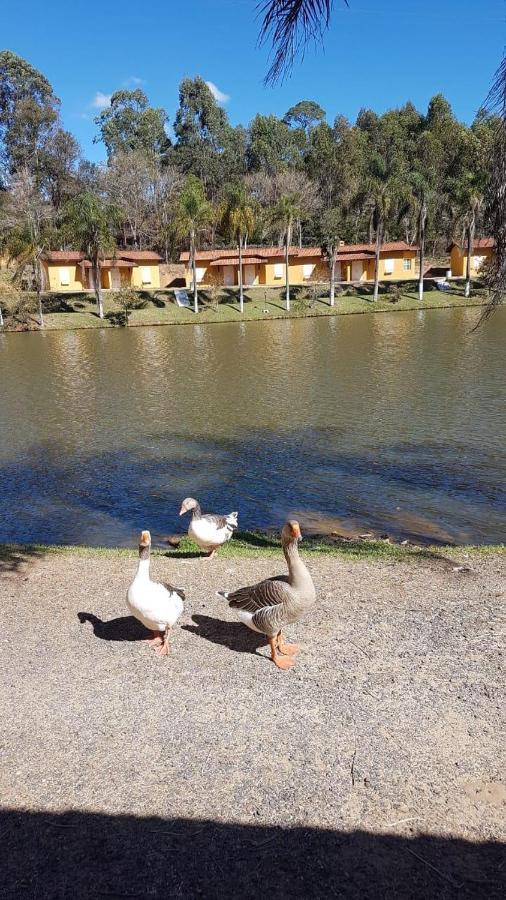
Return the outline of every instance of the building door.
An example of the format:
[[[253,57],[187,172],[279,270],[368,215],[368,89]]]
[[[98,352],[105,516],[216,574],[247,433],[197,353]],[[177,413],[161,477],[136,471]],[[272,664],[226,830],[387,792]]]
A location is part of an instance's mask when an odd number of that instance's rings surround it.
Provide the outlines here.
[[[361,260],[356,260],[352,262],[352,282],[360,281],[363,273],[363,264]]]
[[[119,268],[113,267],[111,270],[111,288],[114,290],[119,290],[121,287],[121,278]]]
[[[253,285],[256,279],[256,268],[254,264],[246,264],[243,268],[243,275],[244,273],[243,281],[246,286]]]
[[[224,265],[223,268],[223,284],[226,286],[233,286],[235,283],[235,267],[232,265]]]

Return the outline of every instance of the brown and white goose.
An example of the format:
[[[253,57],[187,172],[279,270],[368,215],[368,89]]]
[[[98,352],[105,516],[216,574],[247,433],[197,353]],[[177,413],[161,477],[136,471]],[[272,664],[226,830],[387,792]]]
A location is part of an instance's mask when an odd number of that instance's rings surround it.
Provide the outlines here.
[[[277,667],[285,670],[291,668],[294,663],[293,657],[300,649],[296,644],[285,644],[282,635],[282,629],[287,625],[297,622],[315,604],[316,594],[312,578],[298,552],[298,542],[302,537],[298,521],[292,520],[286,523],[281,533],[282,546],[288,567],[288,576],[278,576],[232,592],[217,592],[224,597],[236,614],[238,619],[250,628],[267,636],[271,650],[271,658]]]
[[[179,516],[192,511],[192,516],[188,530],[188,534],[197,545],[212,558],[218,548],[231,538],[234,530],[238,524],[238,512],[233,512],[226,515],[203,514],[199,502],[193,498],[189,497],[182,501]]]

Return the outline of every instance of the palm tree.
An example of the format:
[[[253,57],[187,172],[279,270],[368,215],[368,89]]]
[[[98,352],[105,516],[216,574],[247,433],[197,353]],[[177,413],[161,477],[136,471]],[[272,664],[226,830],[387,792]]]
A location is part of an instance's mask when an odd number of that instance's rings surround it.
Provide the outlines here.
[[[419,285],[418,289],[419,301],[423,303],[424,291],[424,280],[426,230],[429,205],[432,196],[430,187],[428,182],[424,175],[419,171],[415,171],[410,175],[411,189],[411,195],[408,202],[412,206],[414,206],[416,218],[416,233],[419,251]]]
[[[189,237],[189,246],[190,264],[192,271],[194,302],[194,311],[198,314],[198,296],[196,262],[197,239],[200,231],[208,225],[211,219],[212,209],[206,198],[204,186],[201,180],[193,175],[188,175],[185,182],[179,198],[175,227],[178,237]]]
[[[460,240],[462,246],[466,252],[466,263],[464,296],[468,298],[471,292],[471,260],[473,253],[475,236],[480,213],[484,199],[482,187],[483,174],[467,168],[460,177],[452,182],[452,194],[454,202],[453,208],[454,220],[461,233]]]
[[[3,243],[8,256],[15,264],[15,282],[19,284],[27,270],[32,276],[37,298],[38,317],[40,327],[44,327],[42,299],[43,280],[42,263],[43,254],[50,247],[52,210],[42,198],[34,176],[26,169],[22,169],[14,179],[2,215],[3,235]]]
[[[372,179],[369,183],[368,191],[372,207],[372,224],[375,235],[375,257],[373,302],[378,301],[379,289],[379,271],[380,255],[385,235],[385,231],[387,223],[391,216],[396,200],[395,194],[397,185],[394,181],[387,178],[383,181],[380,179]]]
[[[483,196],[476,191],[472,191],[469,196],[467,208],[463,218],[463,227],[465,235],[466,255],[466,275],[464,296],[468,298],[471,292],[471,259],[473,252],[477,220],[479,212],[483,202]]]
[[[243,272],[242,257],[243,249],[249,236],[253,232],[255,218],[254,211],[244,182],[239,182],[228,187],[221,211],[221,216],[225,229],[237,242],[239,254],[239,288],[240,310],[243,314],[244,306]]]
[[[289,269],[289,253],[292,241],[294,223],[302,217],[304,211],[302,199],[300,195],[295,193],[281,193],[272,214],[272,223],[276,228],[280,229],[285,251],[285,309],[290,312],[290,292]]]
[[[292,65],[298,52],[303,55],[305,44],[310,40],[318,41],[322,38],[323,32],[328,26],[334,0],[260,0],[258,5],[264,15],[260,35],[260,42],[271,39],[274,51],[274,58],[265,80],[274,84]],[[349,0],[344,0],[347,6]]]
[[[115,252],[114,233],[120,222],[120,217],[117,209],[113,206],[104,202],[98,195],[90,192],[83,192],[66,203],[63,212],[63,234],[74,247],[83,252],[90,261],[94,288],[99,318],[104,319],[104,314],[101,281],[101,267],[103,258],[107,255]]]
[[[493,84],[486,102],[488,111],[497,115],[497,122],[492,162],[492,175],[487,197],[487,215],[490,227],[490,233],[495,242],[494,259],[489,278],[490,298],[482,318],[489,316],[492,312],[506,298],[506,54],[495,75]]]
[[[339,238],[343,225],[342,213],[340,209],[336,207],[332,207],[326,211],[323,215],[321,223],[321,232],[323,240],[323,249],[327,257],[329,266],[330,306],[335,306],[335,271],[338,249],[340,242]]]
[[[406,185],[400,171],[400,161],[390,151],[386,144],[383,153],[372,151],[369,163],[369,176],[366,180],[361,195],[367,199],[371,209],[371,223],[372,229],[375,233],[375,260],[373,301],[377,302],[379,291],[379,270],[380,254],[384,239],[387,226],[406,199],[407,193]]]

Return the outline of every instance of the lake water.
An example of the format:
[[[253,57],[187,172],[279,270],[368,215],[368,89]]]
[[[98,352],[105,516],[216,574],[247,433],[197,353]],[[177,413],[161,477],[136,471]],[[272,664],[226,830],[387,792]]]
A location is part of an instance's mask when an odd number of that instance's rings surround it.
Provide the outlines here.
[[[150,528],[157,539],[188,524],[177,515],[182,497],[195,495],[208,512],[239,510],[240,528],[279,526],[288,514],[297,516],[306,528],[320,530],[340,524],[405,537],[462,543],[505,541],[505,467],[506,423],[504,377],[506,307],[474,333],[469,333],[478,316],[477,309],[424,311],[268,322],[0,335],[0,541],[134,545],[140,528]]]

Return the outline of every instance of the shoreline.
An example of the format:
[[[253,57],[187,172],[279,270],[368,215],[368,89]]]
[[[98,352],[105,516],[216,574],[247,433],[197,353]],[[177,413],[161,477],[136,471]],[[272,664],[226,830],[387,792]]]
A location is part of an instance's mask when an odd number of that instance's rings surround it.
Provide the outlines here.
[[[12,326],[4,324],[0,333],[41,333],[45,332],[128,328],[241,323],[290,320],[308,318],[317,318],[447,309],[482,308],[486,303],[485,298],[473,297],[467,299],[459,295],[448,296],[436,291],[426,292],[426,297],[422,303],[415,297],[405,296],[395,302],[382,296],[376,302],[361,296],[337,299],[335,307],[330,307],[327,300],[317,300],[317,308],[283,310],[270,299],[266,305],[275,306],[281,311],[264,312],[258,308],[264,304],[258,299],[246,301],[244,314],[228,303],[222,303],[218,312],[202,305],[198,313],[170,305],[162,309],[152,308],[131,310],[128,325],[98,319],[93,307],[84,312],[69,312],[45,313],[45,323],[43,328],[35,322],[29,324]]]
[[[335,557],[359,560],[389,560],[437,559],[449,561],[451,555],[480,557],[496,555],[501,556],[506,555],[506,544],[479,544],[471,545],[439,544],[422,544],[410,541],[398,542],[389,539],[332,537],[328,535],[310,535],[304,537],[300,552],[311,557]],[[86,558],[129,558],[137,553],[137,545],[112,547],[64,544],[14,543],[0,543],[0,572],[3,563],[8,565],[10,561],[21,561],[44,556],[76,556]],[[272,534],[265,532],[245,532],[221,547],[218,555],[224,559],[238,559],[252,557],[266,558],[279,556],[282,552],[280,540]],[[152,548],[152,556],[177,559],[206,558],[191,540],[186,535],[178,537],[178,544],[157,541]]]

